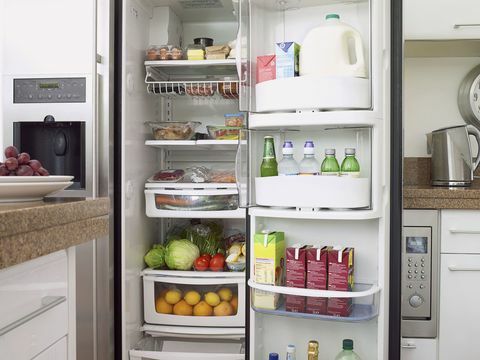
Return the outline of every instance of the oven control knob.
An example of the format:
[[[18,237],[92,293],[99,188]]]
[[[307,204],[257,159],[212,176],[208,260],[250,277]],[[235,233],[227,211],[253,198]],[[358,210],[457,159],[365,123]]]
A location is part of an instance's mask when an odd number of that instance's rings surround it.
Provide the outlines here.
[[[422,297],[418,295],[412,295],[409,300],[409,303],[412,307],[417,308],[422,305],[424,301]]]

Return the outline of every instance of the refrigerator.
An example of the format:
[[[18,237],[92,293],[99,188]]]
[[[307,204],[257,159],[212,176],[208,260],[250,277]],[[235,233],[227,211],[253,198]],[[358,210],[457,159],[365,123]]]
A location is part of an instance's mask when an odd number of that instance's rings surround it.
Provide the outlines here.
[[[355,350],[362,359],[396,359],[399,355],[400,333],[399,254],[391,244],[400,237],[401,181],[392,179],[392,174],[401,178],[401,94],[401,3],[382,0],[339,1],[335,0],[184,0],[124,0],[115,10],[115,240],[115,319],[116,359],[268,359],[269,353],[278,353],[283,358],[288,344],[296,345],[297,359],[306,358],[309,340],[319,341],[319,359],[333,359],[342,349],[342,339],[353,339]],[[279,43],[292,42],[302,44],[309,31],[323,23],[326,15],[334,13],[360,33],[366,73],[363,77],[333,76],[300,76],[258,81],[260,56],[275,55]],[[284,283],[262,284],[256,275],[255,235],[282,231],[287,248],[299,244],[320,248],[331,245],[345,252],[354,248],[354,285],[352,291],[288,287]],[[220,220],[226,233],[233,229],[245,232],[247,253],[245,272],[208,272],[146,269],[143,256],[155,244],[165,244],[174,228],[192,219],[197,221]],[[360,167],[359,177],[329,176],[260,176],[265,136],[273,136],[277,161],[281,160],[282,144],[288,140],[294,143],[294,158],[299,162],[303,156],[303,144],[309,140],[314,142],[317,161],[323,161],[325,149],[336,149],[337,159],[342,162],[345,148],[355,148]],[[228,287],[238,299],[238,311],[230,316],[182,316],[157,312],[155,303],[165,289],[178,288],[183,292],[193,289],[201,293],[215,291],[220,287]],[[222,140],[199,138],[183,141],[153,139],[149,122],[199,122],[196,132],[207,134],[209,126],[223,126],[224,114],[244,112],[245,122],[238,139]],[[198,166],[233,171],[236,183],[175,183],[171,184],[147,183],[148,179],[160,169],[189,169]],[[173,55],[175,46],[187,53],[196,38],[213,38],[215,46],[230,43],[234,57],[220,60],[160,60],[161,48]],[[160,199],[233,199],[234,207],[216,208],[163,206]],[[295,296],[305,302],[324,299],[325,309],[318,311],[288,308],[288,299]],[[264,308],[255,302],[259,295],[278,300],[276,306]],[[335,310],[335,302],[352,305],[344,315]],[[391,301],[390,292],[399,298]]]

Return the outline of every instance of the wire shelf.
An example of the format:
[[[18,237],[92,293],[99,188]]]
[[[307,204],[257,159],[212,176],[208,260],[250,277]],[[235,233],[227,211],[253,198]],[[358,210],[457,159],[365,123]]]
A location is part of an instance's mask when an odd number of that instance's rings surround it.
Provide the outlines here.
[[[211,81],[154,81],[146,79],[147,89],[147,93],[168,97],[178,97],[187,96],[205,99],[212,98],[218,98],[236,100],[239,98],[238,93],[239,81],[217,81],[219,80]]]

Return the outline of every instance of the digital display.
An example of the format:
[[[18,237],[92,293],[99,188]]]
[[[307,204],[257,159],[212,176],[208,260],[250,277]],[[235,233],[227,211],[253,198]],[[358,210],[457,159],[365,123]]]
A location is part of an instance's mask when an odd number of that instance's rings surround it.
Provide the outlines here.
[[[59,83],[39,83],[39,88],[42,89],[55,89],[59,88]]]
[[[407,253],[418,254],[426,254],[428,251],[428,238],[426,237],[419,237],[416,236],[412,237],[406,237],[406,251]]]

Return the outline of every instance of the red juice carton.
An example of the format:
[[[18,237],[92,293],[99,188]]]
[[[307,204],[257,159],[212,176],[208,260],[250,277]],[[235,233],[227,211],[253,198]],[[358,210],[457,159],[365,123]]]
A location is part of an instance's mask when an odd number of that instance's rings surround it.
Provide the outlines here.
[[[286,249],[286,286],[288,287],[305,288],[306,280],[306,252],[307,246],[295,245]],[[286,311],[295,312],[305,312],[305,296],[286,295]]]
[[[257,57],[256,75],[256,80],[257,84],[265,81],[272,80],[276,79],[276,55],[266,55]]]
[[[321,248],[310,248],[306,249],[307,265],[307,273],[306,288],[310,289],[327,290],[327,278],[328,252],[331,247],[325,247]],[[315,314],[327,314],[327,298],[307,297],[306,302],[306,313]]]
[[[340,247],[334,247],[328,251],[328,290],[345,291],[352,291],[353,287],[354,257],[354,249],[348,247],[344,248]],[[327,314],[334,316],[348,317],[351,313],[353,303],[351,298],[330,298],[328,301]]]

